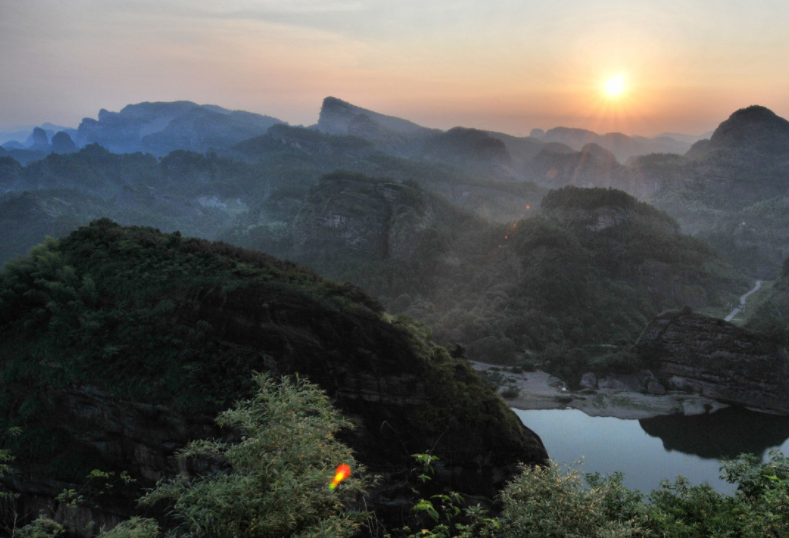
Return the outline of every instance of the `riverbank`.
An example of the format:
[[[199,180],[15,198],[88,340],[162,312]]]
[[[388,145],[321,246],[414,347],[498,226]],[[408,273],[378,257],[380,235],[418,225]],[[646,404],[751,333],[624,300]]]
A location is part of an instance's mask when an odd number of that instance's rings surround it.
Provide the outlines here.
[[[609,417],[624,419],[643,419],[666,415],[684,414],[689,416],[711,413],[729,406],[704,397],[679,391],[669,391],[664,395],[656,395],[635,391],[612,389],[586,389],[578,391],[566,390],[561,380],[541,371],[512,373],[501,367],[472,361],[472,366],[479,372],[491,371],[499,374],[503,377],[502,391],[514,386],[519,390],[518,397],[506,400],[511,407],[524,410],[557,409],[571,408],[579,410],[590,416]]]

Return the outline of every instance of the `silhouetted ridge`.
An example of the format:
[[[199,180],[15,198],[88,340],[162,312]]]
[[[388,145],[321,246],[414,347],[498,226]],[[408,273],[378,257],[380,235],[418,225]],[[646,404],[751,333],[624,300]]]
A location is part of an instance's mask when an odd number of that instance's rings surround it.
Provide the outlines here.
[[[754,105],[736,111],[716,129],[710,140],[710,149],[739,150],[754,151],[766,153],[785,152],[789,151],[789,121],[780,117],[766,107]]]
[[[325,98],[322,105],[318,123],[318,129],[331,134],[348,134],[348,127],[352,120],[360,115],[364,115],[386,129],[403,134],[407,134],[426,129],[410,121],[392,116],[389,116],[356,106],[340,99],[331,96]]]

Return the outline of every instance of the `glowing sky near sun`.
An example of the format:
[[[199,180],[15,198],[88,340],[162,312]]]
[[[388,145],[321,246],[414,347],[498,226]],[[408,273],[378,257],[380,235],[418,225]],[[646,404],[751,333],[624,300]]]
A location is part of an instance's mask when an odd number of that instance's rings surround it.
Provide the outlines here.
[[[429,0],[220,0],[0,0],[0,129],[49,122],[76,126],[83,116],[95,117],[100,107],[114,111],[131,102],[184,99],[269,114],[295,124],[314,124],[322,98],[332,95],[367,108],[407,118],[430,127],[470,126],[526,134],[534,127],[547,128],[561,125],[648,135],[669,131],[698,134],[711,129],[736,109],[753,104],[767,105],[780,115],[789,117],[789,2],[761,0],[549,0]],[[616,100],[601,90],[612,78],[623,75],[623,90]]]

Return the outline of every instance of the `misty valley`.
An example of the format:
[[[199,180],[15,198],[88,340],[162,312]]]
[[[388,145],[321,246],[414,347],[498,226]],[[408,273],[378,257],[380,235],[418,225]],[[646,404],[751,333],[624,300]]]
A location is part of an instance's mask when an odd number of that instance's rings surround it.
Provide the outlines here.
[[[10,536],[194,537],[245,536],[491,536],[789,536],[789,458],[789,412],[789,121],[756,104],[733,112],[705,136],[666,134],[652,138],[559,127],[520,136],[467,127],[437,130],[327,96],[315,126],[295,126],[274,117],[187,102],[144,102],[83,120],[75,129],[46,124],[0,146],[0,528]],[[327,490],[338,462],[350,465],[350,478]]]

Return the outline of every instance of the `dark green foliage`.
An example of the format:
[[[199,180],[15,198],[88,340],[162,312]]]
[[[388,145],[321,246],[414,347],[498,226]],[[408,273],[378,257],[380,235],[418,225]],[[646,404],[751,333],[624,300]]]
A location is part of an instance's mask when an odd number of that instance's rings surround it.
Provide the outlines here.
[[[472,343],[468,346],[467,353],[467,357],[471,360],[500,365],[506,365],[510,366],[514,364],[516,359],[517,346],[510,338],[498,338],[494,336],[488,336]]]
[[[141,227],[124,228],[105,218],[34,249],[29,257],[10,262],[0,274],[0,371],[4,389],[0,395],[0,426],[22,426],[22,438],[4,443],[15,450],[24,471],[74,482],[89,466],[121,471],[112,465],[129,464],[108,451],[97,453],[92,444],[73,432],[76,409],[54,408],[62,395],[100,395],[100,406],[117,402],[175,413],[185,421],[219,411],[232,401],[250,395],[252,372],[273,370],[285,374],[300,374],[319,384],[359,423],[365,435],[349,437],[348,442],[363,453],[364,461],[388,469],[403,465],[403,445],[424,450],[434,448],[449,465],[463,466],[483,450],[497,466],[509,465],[515,460],[544,461],[544,448],[466,362],[430,341],[431,329],[405,316],[390,318],[378,303],[352,285],[331,283],[304,269],[261,253]],[[357,397],[360,380],[381,379],[380,394],[368,400]],[[493,487],[475,475],[462,486],[473,484],[491,495]],[[381,430],[384,420],[391,428]]]
[[[217,384],[216,370],[230,365],[221,353],[211,341],[212,326],[204,322],[189,326],[170,323],[176,305],[171,299],[195,287],[232,289],[239,285],[263,285],[283,279],[297,292],[339,305],[358,301],[375,310],[381,310],[375,302],[348,288],[322,281],[313,274],[260,253],[255,253],[220,243],[181,238],[180,234],[163,235],[150,228],[121,228],[109,220],[102,219],[60,241],[37,247],[29,258],[9,263],[0,276],[0,329],[6,334],[38,340],[41,352],[52,358],[44,364],[29,364],[29,350],[7,348],[6,376],[13,375],[16,382],[38,380],[64,387],[87,380],[125,398],[146,401],[167,401],[180,394],[177,406],[214,408],[238,393],[239,386]],[[161,380],[157,383],[148,382],[153,375]],[[16,344],[6,339],[6,346]]]
[[[776,341],[786,349],[789,344],[789,270],[789,257],[784,263],[784,273],[773,285],[769,295],[758,307],[756,311],[749,317],[746,328],[764,333]]]
[[[646,203],[638,201],[635,197],[623,191],[609,188],[580,188],[572,186],[568,186],[560,189],[552,190],[543,198],[541,205],[545,210],[564,209],[583,209],[587,210],[602,207],[615,207],[630,211],[636,211],[650,217],[663,219],[670,222],[671,218]]]
[[[355,283],[381,299],[392,311],[405,313],[432,326],[440,343],[461,342],[469,346],[469,358],[513,365],[524,351],[539,352],[543,365],[573,384],[596,353],[590,345],[628,346],[633,343],[651,318],[662,310],[689,303],[700,306],[720,303],[741,285],[737,275],[703,242],[678,233],[676,223],[668,216],[622,192],[603,189],[579,189],[570,187],[549,194],[549,214],[500,226],[486,223],[418,189],[344,173],[327,176],[313,191],[299,218],[300,249],[289,255],[331,277]],[[408,237],[411,251],[397,251],[399,236]],[[609,216],[612,210],[611,224],[599,229],[588,225]],[[601,368],[610,362],[606,358],[597,364]],[[322,224],[336,218],[338,225]]]
[[[494,535],[503,538],[535,538],[559,536],[591,537],[604,536],[615,538],[650,535],[644,528],[645,510],[640,493],[630,491],[622,485],[622,474],[604,478],[597,475],[588,475],[586,481],[577,469],[564,473],[555,462],[546,467],[522,467],[521,474],[506,487],[500,495],[504,510],[499,518],[500,530]]]

